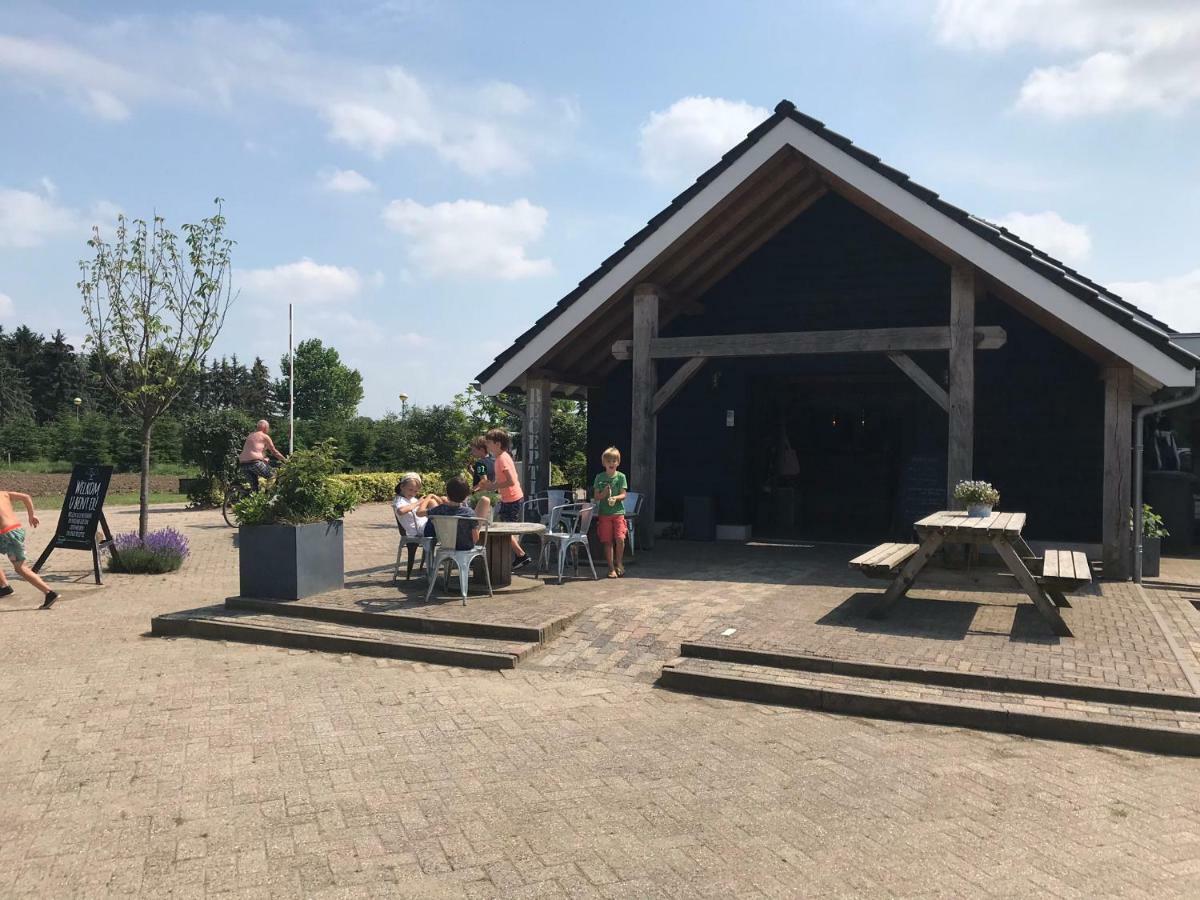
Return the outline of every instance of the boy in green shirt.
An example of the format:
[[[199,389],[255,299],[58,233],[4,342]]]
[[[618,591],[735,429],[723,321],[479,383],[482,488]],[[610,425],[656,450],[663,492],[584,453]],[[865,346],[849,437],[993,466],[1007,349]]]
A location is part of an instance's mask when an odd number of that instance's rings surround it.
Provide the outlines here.
[[[597,538],[604,545],[609,572],[607,577],[614,578],[624,575],[623,562],[623,552],[627,529],[624,504],[628,488],[625,474],[617,470],[621,460],[619,450],[613,446],[603,451],[602,460],[605,471],[595,477],[593,488],[593,497],[597,505]]]

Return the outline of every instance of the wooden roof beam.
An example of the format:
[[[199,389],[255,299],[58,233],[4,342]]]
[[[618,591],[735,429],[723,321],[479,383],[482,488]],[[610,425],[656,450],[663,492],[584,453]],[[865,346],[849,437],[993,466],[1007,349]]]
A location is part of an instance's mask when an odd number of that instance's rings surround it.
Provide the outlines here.
[[[649,346],[650,357],[654,359],[705,357],[736,357],[834,354],[871,352],[886,353],[949,350],[951,345],[950,330],[947,326],[915,327],[878,329],[674,337],[652,339]],[[998,326],[982,326],[974,329],[976,350],[989,350],[1001,348],[1007,340],[1005,330]],[[611,349],[614,359],[628,359],[631,355],[631,341],[617,341]]]

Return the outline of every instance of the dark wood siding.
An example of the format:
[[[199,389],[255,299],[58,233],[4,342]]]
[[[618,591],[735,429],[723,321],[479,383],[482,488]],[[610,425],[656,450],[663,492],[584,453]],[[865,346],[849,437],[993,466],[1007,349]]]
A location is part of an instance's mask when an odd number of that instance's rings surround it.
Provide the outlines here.
[[[664,329],[663,336],[945,325],[949,315],[949,269],[942,263],[840,197],[830,193],[704,296],[704,314],[677,319]],[[994,482],[1002,493],[1002,508],[1029,512],[1029,536],[1094,541],[1099,539],[1101,490],[1103,391],[1096,365],[1084,355],[990,296],[977,308],[977,325],[1002,325],[1010,336],[1004,349],[976,354],[976,476]],[[879,397],[900,398],[905,431],[887,448],[898,468],[915,453],[945,453],[946,415],[881,356],[849,356],[711,361],[660,415],[658,438],[658,518],[679,520],[684,496],[695,493],[715,496],[719,523],[750,523],[762,473],[762,450],[752,445],[751,411],[773,385],[805,383],[809,392],[820,392],[822,381],[862,385],[844,394],[861,396],[876,383]],[[589,393],[589,470],[598,471],[600,450],[612,443],[628,454],[630,402],[629,364],[624,362],[603,386]],[[946,354],[918,355],[929,373],[944,384]],[[676,363],[660,363],[660,382],[668,378]],[[828,473],[847,485],[847,472]],[[734,411],[734,427],[725,425],[728,410]],[[893,521],[880,530],[903,528]]]

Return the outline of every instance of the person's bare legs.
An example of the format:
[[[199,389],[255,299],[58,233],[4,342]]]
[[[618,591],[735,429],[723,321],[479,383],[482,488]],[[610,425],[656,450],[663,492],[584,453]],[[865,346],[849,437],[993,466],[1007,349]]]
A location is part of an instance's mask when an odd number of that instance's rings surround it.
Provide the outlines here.
[[[614,539],[612,546],[615,548],[616,570],[619,574],[623,574],[623,554],[625,541],[618,537]]]
[[[18,561],[10,559],[17,574],[30,584],[39,590],[43,594],[51,593],[51,589],[43,579],[33,571],[27,561]]]
[[[613,578],[617,577],[617,567],[614,563],[614,542],[605,542],[604,546],[607,566],[609,570],[608,577]]]
[[[0,569],[0,589],[9,587],[9,582],[2,569]]]
[[[477,500],[474,508],[475,516],[482,519],[489,519],[489,515],[491,510],[491,503],[490,498],[483,496]]]

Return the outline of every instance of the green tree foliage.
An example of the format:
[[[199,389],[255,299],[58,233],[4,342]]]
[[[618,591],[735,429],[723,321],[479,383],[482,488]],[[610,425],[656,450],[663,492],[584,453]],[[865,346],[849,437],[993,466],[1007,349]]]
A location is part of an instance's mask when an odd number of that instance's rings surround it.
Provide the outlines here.
[[[241,410],[204,410],[187,417],[182,421],[182,457],[183,461],[198,468],[202,478],[227,478],[232,474],[244,439],[255,428],[255,420]]]
[[[318,421],[343,422],[353,418],[363,397],[362,376],[357,370],[350,368],[343,363],[337,350],[332,347],[325,347],[319,338],[301,341],[295,348],[295,416],[299,419]],[[283,356],[279,365],[284,379],[277,385],[276,392],[279,397],[286,398],[288,394],[287,374],[289,370],[288,357]]]
[[[81,262],[80,290],[89,331],[88,341],[95,351],[104,386],[140,426],[141,473],[139,537],[147,533],[151,442],[153,427],[198,372],[203,371],[205,357],[219,333],[233,298],[230,284],[231,242],[224,235],[225,221],[218,198],[215,213],[196,224],[183,224],[183,246],[161,217],[129,223],[119,215],[113,244],[103,240],[97,227],[88,245],[95,256]]]

